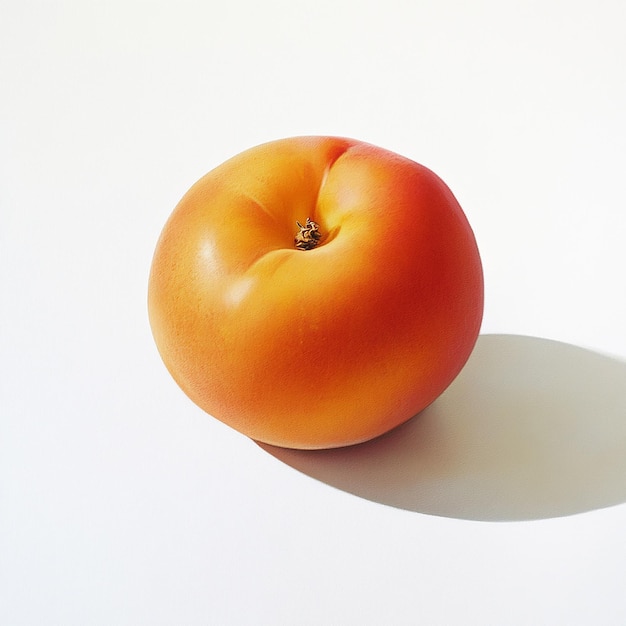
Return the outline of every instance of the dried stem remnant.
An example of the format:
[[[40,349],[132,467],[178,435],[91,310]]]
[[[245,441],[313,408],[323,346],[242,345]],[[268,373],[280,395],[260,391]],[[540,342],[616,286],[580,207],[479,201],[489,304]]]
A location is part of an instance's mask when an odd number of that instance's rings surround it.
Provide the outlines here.
[[[308,217],[307,216],[306,224],[302,225],[299,221],[296,222],[301,231],[296,234],[294,241],[296,248],[303,250],[309,250],[317,246],[322,236],[319,230],[319,225]]]

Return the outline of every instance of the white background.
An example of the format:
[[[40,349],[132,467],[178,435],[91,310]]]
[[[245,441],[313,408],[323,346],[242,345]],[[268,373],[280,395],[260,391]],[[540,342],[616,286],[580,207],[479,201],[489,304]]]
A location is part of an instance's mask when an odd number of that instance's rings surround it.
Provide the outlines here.
[[[343,625],[626,624],[626,504],[563,517],[502,523],[426,515],[366,500],[303,475],[196,408],[171,381],[154,348],[146,313],[147,274],[158,233],[180,197],[197,178],[233,154],[266,140],[301,134],[339,134],[382,145],[431,167],[451,186],[474,228],[484,263],[487,297],[482,333],[512,333],[552,339],[626,358],[626,191],[623,183],[626,163],[626,6],[622,1],[333,1],[105,2],[2,0],[0,10],[0,621],[4,625]]]

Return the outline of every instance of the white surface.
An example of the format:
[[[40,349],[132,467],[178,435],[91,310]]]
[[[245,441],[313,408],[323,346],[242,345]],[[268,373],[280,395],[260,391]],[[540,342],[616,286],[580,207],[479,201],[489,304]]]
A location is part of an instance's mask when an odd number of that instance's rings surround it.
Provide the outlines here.
[[[163,368],[150,337],[145,306],[147,273],[158,232],[179,198],[198,177],[236,152],[269,139],[306,133],[348,135],[393,149],[434,169],[453,189],[474,227],[484,261],[487,293],[483,332],[537,336],[626,359],[625,214],[624,172],[626,143],[625,4],[615,1],[583,2],[351,2],[37,2],[4,0],[0,6],[0,621],[7,625],[133,625],[625,624],[626,504],[564,517],[504,523],[439,517],[373,503],[299,473],[203,413],[184,397]]]

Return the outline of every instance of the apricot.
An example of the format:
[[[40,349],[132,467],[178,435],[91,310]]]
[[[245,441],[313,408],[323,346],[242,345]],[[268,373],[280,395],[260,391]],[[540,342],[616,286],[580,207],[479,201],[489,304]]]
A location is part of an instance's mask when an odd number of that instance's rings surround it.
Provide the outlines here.
[[[158,241],[149,278],[148,311],[154,338],[165,365],[182,390],[203,410],[254,440],[283,447],[311,449],[351,445],[377,437],[418,414],[445,390],[467,361],[479,333],[483,312],[483,276],[479,252],[471,227],[453,193],[435,173],[411,160],[365,142],[337,137],[298,137],[269,142],[232,157],[196,182],[175,208]]]

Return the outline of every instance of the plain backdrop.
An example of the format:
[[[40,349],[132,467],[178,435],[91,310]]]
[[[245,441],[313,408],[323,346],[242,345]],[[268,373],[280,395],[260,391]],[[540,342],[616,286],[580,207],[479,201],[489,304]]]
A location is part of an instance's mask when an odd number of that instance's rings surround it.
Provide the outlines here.
[[[378,144],[431,167],[451,186],[473,226],[484,262],[486,299],[482,334],[519,335],[560,342],[622,361],[626,356],[626,192],[623,181],[626,164],[626,6],[622,1],[371,0],[157,1],[0,0],[0,623],[7,626],[386,625],[620,625],[626,623],[626,499],[556,517],[499,522],[397,508],[301,473],[194,407],[169,377],[152,342],[146,311],[147,275],[158,234],[177,201],[194,181],[233,154],[264,141],[299,134],[345,135]],[[606,403],[588,396],[585,416],[602,421]],[[617,485],[614,469],[600,453],[584,466],[600,465]],[[567,482],[570,488],[586,485],[583,471]]]

